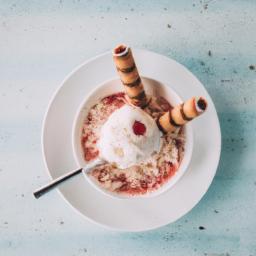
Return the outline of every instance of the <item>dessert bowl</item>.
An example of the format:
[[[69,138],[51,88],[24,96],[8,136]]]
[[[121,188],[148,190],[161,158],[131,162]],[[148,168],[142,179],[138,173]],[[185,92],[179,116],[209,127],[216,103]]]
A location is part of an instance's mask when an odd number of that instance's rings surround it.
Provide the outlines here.
[[[85,97],[77,112],[73,123],[72,142],[74,158],[79,166],[84,166],[88,163],[85,160],[81,141],[83,124],[91,107],[95,105],[101,99],[112,94],[123,91],[123,86],[118,78],[116,78],[105,82],[98,86]],[[147,198],[153,197],[162,194],[174,186],[187,170],[192,155],[193,145],[193,133],[191,125],[189,123],[184,126],[185,141],[184,148],[184,155],[178,168],[174,175],[157,189],[144,194],[131,195],[113,192],[100,187],[95,180],[86,173],[83,174],[85,178],[94,188],[108,196],[121,199],[127,198],[131,199],[140,197]],[[148,95],[159,96],[163,97],[173,106],[183,103],[183,101],[171,87],[153,79],[146,77],[142,77],[143,84]]]

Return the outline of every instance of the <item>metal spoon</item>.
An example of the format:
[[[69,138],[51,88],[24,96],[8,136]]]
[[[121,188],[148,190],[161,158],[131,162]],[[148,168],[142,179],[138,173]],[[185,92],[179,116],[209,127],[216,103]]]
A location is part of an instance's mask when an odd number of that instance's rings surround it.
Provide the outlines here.
[[[92,169],[96,167],[105,163],[106,163],[105,161],[100,158],[98,158],[93,161],[89,163],[85,166],[79,169],[73,170],[55,179],[49,183],[41,187],[35,191],[34,191],[33,195],[34,193],[35,198],[39,198],[40,197],[51,190],[56,187],[63,182],[72,177],[84,171],[84,172],[88,172]]]

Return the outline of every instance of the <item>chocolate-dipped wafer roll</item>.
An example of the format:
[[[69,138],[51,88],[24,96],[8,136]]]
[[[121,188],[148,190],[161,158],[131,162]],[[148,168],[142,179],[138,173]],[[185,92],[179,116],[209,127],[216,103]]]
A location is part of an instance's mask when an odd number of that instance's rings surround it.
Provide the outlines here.
[[[192,120],[196,117],[202,114],[206,110],[207,106],[207,100],[202,97],[192,97],[192,98],[188,100],[182,104],[176,106],[172,109],[161,116],[160,117],[157,121],[160,130],[161,130],[165,133],[174,131],[181,126]]]
[[[123,84],[125,89],[125,92],[131,104],[138,106],[142,108],[146,106],[149,100],[146,95],[144,89],[143,85],[136,66],[132,53],[131,49],[125,45],[118,45],[113,51],[113,57],[118,73]]]

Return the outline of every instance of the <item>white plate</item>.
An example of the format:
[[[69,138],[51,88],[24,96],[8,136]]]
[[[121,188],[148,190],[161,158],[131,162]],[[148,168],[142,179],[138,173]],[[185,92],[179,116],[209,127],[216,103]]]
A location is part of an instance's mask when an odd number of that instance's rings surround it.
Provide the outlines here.
[[[134,55],[138,69],[141,75],[155,79],[169,85],[184,99],[197,95],[205,96],[208,101],[208,108],[205,114],[192,123],[194,134],[194,150],[189,168],[181,179],[168,191],[157,197],[149,198],[140,198],[132,200],[124,200],[105,196],[90,185],[81,175],[74,178],[64,184],[59,188],[60,192],[70,205],[88,219],[109,228],[124,231],[143,231],[153,229],[175,221],[192,209],[198,203],[209,187],[216,172],[219,160],[221,148],[221,138],[219,122],[213,102],[205,89],[198,79],[183,66],[171,59],[155,53],[143,50],[133,50]],[[110,51],[86,62],[72,72],[64,81],[59,89],[55,94],[48,108],[44,122],[42,139],[44,159],[50,176],[54,179],[77,166],[72,151],[72,125],[78,108],[88,92],[97,85],[117,76]]]

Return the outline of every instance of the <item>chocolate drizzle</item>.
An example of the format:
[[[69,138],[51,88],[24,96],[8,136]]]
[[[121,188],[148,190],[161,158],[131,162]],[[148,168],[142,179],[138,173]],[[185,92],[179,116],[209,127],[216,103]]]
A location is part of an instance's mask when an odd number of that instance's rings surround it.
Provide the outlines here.
[[[160,131],[164,133],[162,134],[164,134],[168,133],[164,130],[159,121],[160,117],[158,119],[157,117],[156,123]]]
[[[184,108],[184,104],[185,103],[181,104],[180,112],[183,119],[184,120],[189,121],[193,120],[193,118],[187,117],[184,111],[183,106]]]
[[[169,112],[169,120],[170,124],[171,124],[176,127],[180,127],[181,125],[176,123],[173,119],[172,116],[171,112],[172,113],[171,109]]]
[[[147,97],[146,96],[144,89],[143,91],[141,91],[138,95],[134,96],[133,97],[129,96],[130,99],[141,100]]]
[[[134,87],[138,86],[141,82],[141,78],[139,76],[136,80],[131,83],[126,83],[122,81],[122,83],[126,86],[130,87]]]
[[[121,68],[117,67],[117,70],[123,73],[131,73],[136,67],[136,66],[134,63],[131,67],[125,68]]]

